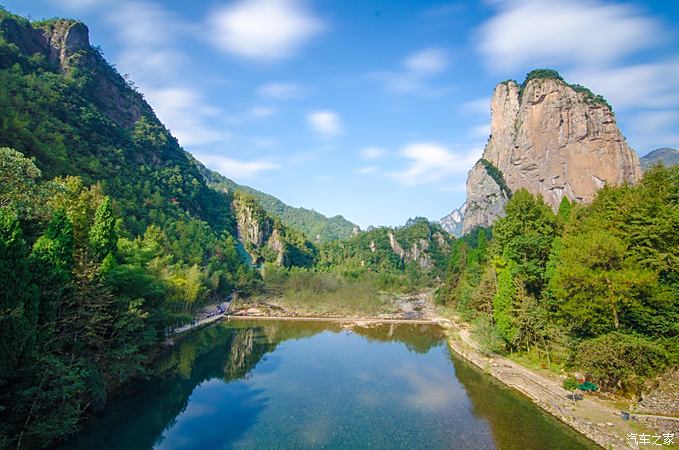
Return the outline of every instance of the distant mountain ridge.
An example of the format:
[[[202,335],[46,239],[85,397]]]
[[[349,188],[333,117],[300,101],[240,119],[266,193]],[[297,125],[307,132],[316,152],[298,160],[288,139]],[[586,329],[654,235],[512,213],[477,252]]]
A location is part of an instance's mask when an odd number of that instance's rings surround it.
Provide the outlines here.
[[[197,167],[210,186],[218,190],[231,193],[236,190],[242,190],[252,195],[268,213],[280,219],[283,224],[303,232],[311,241],[320,243],[338,240],[348,239],[357,232],[360,228],[340,215],[329,218],[319,212],[301,207],[293,207],[284,203],[280,199],[245,185],[240,185],[228,178],[206,167],[196,160]]]
[[[666,166],[670,166],[679,164],[679,149],[665,147],[663,148],[659,148],[648,153],[639,159],[643,170],[646,170],[661,161]]]

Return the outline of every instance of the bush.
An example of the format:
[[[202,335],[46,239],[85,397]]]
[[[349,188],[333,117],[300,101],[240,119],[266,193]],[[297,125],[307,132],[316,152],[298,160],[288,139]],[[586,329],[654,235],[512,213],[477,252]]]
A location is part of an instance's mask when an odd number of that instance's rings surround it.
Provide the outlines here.
[[[644,381],[657,374],[665,368],[668,362],[668,354],[662,346],[648,339],[618,332],[614,332],[592,339],[583,341],[577,348],[574,360],[576,366],[587,372],[594,381],[598,382],[602,388],[615,391],[619,389],[622,393],[639,395],[643,387]]]
[[[479,344],[483,352],[488,354],[493,353],[498,353],[502,352],[506,349],[505,342],[500,333],[490,319],[486,316],[479,316],[473,323],[474,329],[473,333],[476,340]]]

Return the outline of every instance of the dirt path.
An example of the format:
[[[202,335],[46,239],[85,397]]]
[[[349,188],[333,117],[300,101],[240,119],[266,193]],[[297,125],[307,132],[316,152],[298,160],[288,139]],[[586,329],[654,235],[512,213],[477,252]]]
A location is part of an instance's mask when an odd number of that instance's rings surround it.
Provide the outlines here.
[[[564,390],[558,377],[549,377],[526,368],[506,358],[496,355],[484,356],[466,326],[449,321],[442,324],[447,330],[449,346],[456,353],[506,385],[521,392],[543,409],[605,448],[621,449],[640,448],[627,442],[628,433],[640,433],[639,428],[633,426],[633,421],[622,421],[620,410],[604,401],[586,395],[574,406],[570,393]]]

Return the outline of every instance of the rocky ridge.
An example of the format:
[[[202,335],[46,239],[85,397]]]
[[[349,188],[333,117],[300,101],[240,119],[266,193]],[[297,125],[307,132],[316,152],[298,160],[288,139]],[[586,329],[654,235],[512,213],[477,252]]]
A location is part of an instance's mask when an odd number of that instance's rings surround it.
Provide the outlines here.
[[[514,191],[523,188],[534,194],[542,195],[546,202],[556,211],[563,196],[573,201],[587,203],[593,199],[597,191],[606,184],[636,183],[642,176],[639,159],[629,146],[618,128],[611,108],[601,97],[580,86],[567,84],[555,71],[539,70],[530,73],[522,86],[511,80],[500,83],[495,88],[491,102],[491,136],[484,150],[482,158],[469,172],[467,184],[467,205],[463,228],[464,234],[477,226],[489,226],[503,214],[504,206]]]
[[[459,208],[455,209],[450,213],[439,220],[438,222],[444,230],[450,234],[455,237],[460,237],[462,234],[462,230],[465,212],[467,203],[465,201]]]

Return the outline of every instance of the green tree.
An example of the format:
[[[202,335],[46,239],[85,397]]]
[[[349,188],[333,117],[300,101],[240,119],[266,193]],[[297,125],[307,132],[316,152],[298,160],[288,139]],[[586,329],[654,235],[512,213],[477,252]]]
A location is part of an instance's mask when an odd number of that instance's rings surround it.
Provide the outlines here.
[[[16,214],[5,208],[0,208],[0,385],[14,371],[21,358],[32,350],[35,339],[35,330],[37,323],[38,292],[32,281],[28,265],[28,248]]]
[[[117,237],[115,228],[116,220],[112,208],[112,203],[110,198],[106,197],[97,209],[94,218],[94,222],[89,232],[89,240],[90,246],[95,256],[98,260],[102,260],[109,254],[115,252],[117,241]]]

